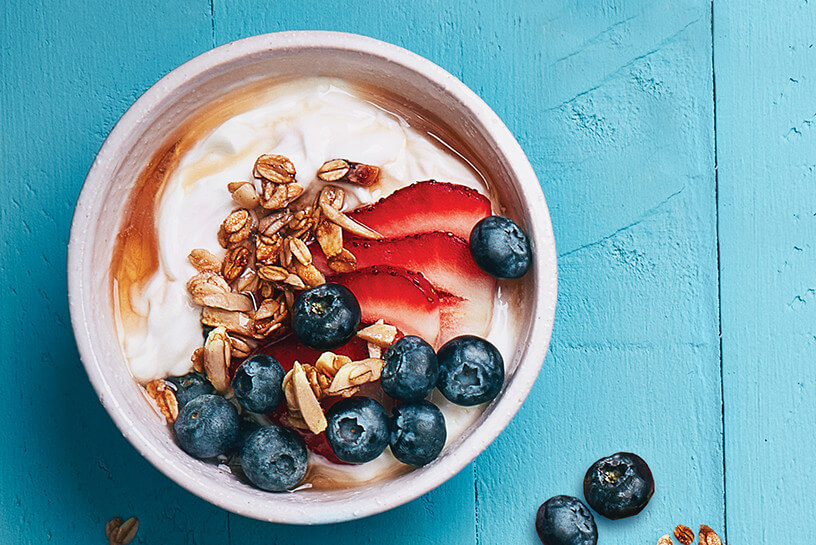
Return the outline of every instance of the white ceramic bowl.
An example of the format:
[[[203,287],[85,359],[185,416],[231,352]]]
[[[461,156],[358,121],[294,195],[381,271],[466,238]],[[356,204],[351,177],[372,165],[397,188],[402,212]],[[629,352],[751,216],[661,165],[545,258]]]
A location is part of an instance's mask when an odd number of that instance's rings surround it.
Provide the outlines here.
[[[68,255],[68,280],[71,316],[79,351],[91,381],[102,402],[125,437],[157,468],[192,493],[235,513],[273,522],[308,524],[337,522],[367,516],[404,504],[443,483],[470,463],[507,425],[531,389],[547,351],[552,328],[556,298],[556,254],[548,210],[533,169],[513,136],[493,111],[463,83],[433,63],[399,47],[365,37],[341,33],[309,31],[261,35],[230,43],[202,54],[166,75],[131,106],[108,136],[86,178],[73,218]],[[139,172],[173,127],[177,127],[195,111],[248,81],[262,77],[318,76],[340,77],[381,88],[421,107],[451,129],[481,159],[507,210],[530,233],[534,249],[534,266],[523,281],[524,294],[517,333],[517,353],[504,355],[508,368],[505,388],[468,431],[452,442],[434,463],[393,479],[355,489],[274,494],[256,490],[210,464],[193,459],[178,448],[168,430],[131,377],[118,344],[113,315],[110,270],[112,251],[125,203]]]

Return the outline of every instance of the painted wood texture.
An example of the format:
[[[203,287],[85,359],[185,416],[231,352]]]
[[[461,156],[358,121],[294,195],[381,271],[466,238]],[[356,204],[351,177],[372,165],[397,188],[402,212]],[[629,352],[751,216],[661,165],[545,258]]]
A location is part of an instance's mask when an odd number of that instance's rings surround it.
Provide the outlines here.
[[[7,381],[0,422],[0,543],[102,543],[104,522],[115,515],[140,517],[139,543],[208,543],[463,544],[536,543],[532,523],[536,507],[554,493],[581,495],[582,472],[598,457],[622,449],[641,453],[658,479],[656,495],[643,515],[623,522],[599,521],[602,543],[654,543],[678,523],[726,528],[732,543],[803,543],[816,532],[804,471],[813,458],[814,376],[808,364],[814,353],[813,214],[813,32],[816,8],[805,1],[751,7],[727,0],[512,1],[502,5],[485,0],[350,1],[170,0],[58,2],[7,0],[0,12],[0,136],[2,305],[8,316],[0,345],[0,368]],[[119,434],[92,391],[77,356],[68,319],[64,266],[71,211],[92,158],[117,119],[144,90],[179,63],[216,45],[253,34],[290,29],[329,29],[365,34],[401,45],[439,63],[482,96],[515,133],[537,171],[551,210],[559,251],[560,294],[552,346],[531,396],[503,435],[477,460],[451,481],[408,505],[362,521],[310,528],[266,524],[226,513],[180,489],[143,460]]]

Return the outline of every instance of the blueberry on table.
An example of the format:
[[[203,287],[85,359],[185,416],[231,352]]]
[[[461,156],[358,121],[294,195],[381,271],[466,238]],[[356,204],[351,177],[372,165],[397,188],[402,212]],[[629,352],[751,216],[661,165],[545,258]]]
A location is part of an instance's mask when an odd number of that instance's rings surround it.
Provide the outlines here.
[[[406,336],[401,338],[387,349],[383,357],[384,364],[381,376],[381,383],[383,391],[392,398],[403,401],[417,401],[423,399],[435,388],[439,374],[439,368],[436,354],[432,346],[418,336]]]
[[[242,470],[251,483],[261,489],[274,492],[285,491],[297,485],[305,476],[308,465],[308,456],[306,448],[302,440],[292,431],[277,425],[269,425],[259,429],[247,437],[240,454]]]
[[[299,340],[308,347],[319,350],[328,350],[341,346],[350,340],[355,334],[361,318],[360,306],[354,294],[347,288],[337,284],[327,283],[305,291],[296,299],[292,311],[292,329]]]
[[[520,227],[511,219],[501,216],[488,216],[477,223],[471,231],[469,245],[472,257],[478,266],[487,273],[497,278],[504,279],[512,279],[519,278],[527,272],[532,262],[532,252],[528,237]]]
[[[497,348],[485,339],[470,335],[464,335],[451,340],[441,347],[437,354],[440,371],[439,380],[437,385],[442,394],[453,403],[462,406],[473,406],[495,399],[501,389],[504,381],[504,364],[503,359]]]
[[[326,415],[327,423],[326,436],[333,451],[339,460],[350,463],[365,463],[378,457],[384,450],[389,442],[389,424],[388,417],[383,407],[376,401],[370,398],[362,396],[356,396],[339,401],[330,408]]]
[[[235,406],[221,396],[205,394],[197,397],[185,405],[180,411],[174,425],[174,429],[177,441],[184,451],[197,458],[210,458],[227,453],[234,444],[238,433],[239,417]]]
[[[215,389],[205,376],[197,372],[193,371],[185,375],[165,379],[175,387],[174,392],[180,409],[188,403],[200,395],[215,393]]]
[[[258,354],[244,361],[236,371],[232,381],[232,385],[236,399],[241,406],[251,412],[262,414],[272,412],[280,406],[284,399],[282,385],[285,374],[283,367],[277,360],[268,355]]]
[[[394,409],[392,420],[390,442],[391,451],[396,458],[403,463],[415,466],[424,466],[438,457],[444,447],[447,435],[444,415],[437,406],[425,400],[419,402],[402,404]]]
[[[540,506],[537,513],[535,524],[538,535],[543,545],[597,545],[597,530],[593,515],[587,507],[577,498],[564,495],[558,495],[549,499]]]
[[[601,515],[610,519],[618,519],[638,514],[648,503],[654,492],[654,480],[650,469],[643,459],[632,453],[620,452],[596,461],[586,473],[583,484],[585,497],[590,506]]]

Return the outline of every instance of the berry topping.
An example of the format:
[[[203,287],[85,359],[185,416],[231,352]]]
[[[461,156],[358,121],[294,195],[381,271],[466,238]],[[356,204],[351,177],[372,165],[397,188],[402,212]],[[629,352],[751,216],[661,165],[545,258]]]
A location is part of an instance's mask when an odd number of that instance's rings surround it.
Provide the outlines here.
[[[465,240],[450,233],[437,231],[387,239],[373,240],[357,238],[346,239],[345,246],[356,258],[358,268],[388,265],[421,272],[439,293],[441,304],[442,337],[441,342],[462,334],[486,335],[492,316],[496,280],[476,266]],[[333,273],[318,246],[313,245],[314,265],[327,276]]]
[[[261,414],[273,411],[284,402],[282,384],[285,373],[280,363],[269,355],[259,354],[246,359],[238,368],[232,381],[235,397],[239,404],[248,411]]]
[[[422,399],[426,396],[435,388],[439,375],[439,368],[436,354],[432,346],[422,339],[415,336],[404,336],[387,349],[383,357],[385,363],[381,375],[381,383],[383,391],[393,398],[402,401],[417,401]]]
[[[584,479],[584,495],[590,506],[601,515],[610,519],[618,519],[638,514],[648,503],[654,491],[654,480],[649,467],[643,459],[632,453],[620,452],[596,461],[588,470]]]
[[[341,400],[336,403],[328,410],[327,415],[328,426],[326,430],[326,436],[336,456],[343,461],[353,463],[363,463],[368,462],[378,457],[389,443],[389,422],[385,411],[379,403],[369,397],[359,396]]]
[[[422,232],[445,231],[466,239],[477,222],[491,213],[490,201],[476,190],[460,185],[429,180],[415,183],[399,189],[377,202],[357,209],[348,215],[354,219],[386,237],[398,237]]]
[[[597,545],[597,530],[593,515],[587,507],[577,498],[564,495],[559,495],[549,499],[540,506],[537,512],[535,526],[539,537],[543,545]]]
[[[469,335],[465,335],[453,339],[442,346],[438,352],[438,359],[440,370],[438,388],[446,398],[457,405],[472,406],[487,402],[495,398],[501,389],[504,379],[504,366],[503,359],[497,348],[485,339]]]
[[[174,424],[174,429],[177,440],[182,449],[192,456],[199,458],[209,458],[227,453],[234,444],[238,434],[239,418],[236,408],[221,396],[205,394],[197,397],[188,403],[180,410],[179,415]]]
[[[394,409],[393,413],[390,443],[392,452],[397,459],[404,463],[415,466],[423,466],[436,459],[444,447],[447,435],[444,416],[438,407],[427,401],[423,400],[418,402],[401,405]]]
[[[519,226],[511,219],[500,216],[490,216],[480,221],[472,230],[469,240],[470,251],[476,264],[487,273],[498,278],[507,279],[519,278],[526,273],[532,263],[532,254],[529,239]]]
[[[296,299],[292,311],[292,329],[300,341],[311,348],[323,350],[333,349],[348,342],[354,335],[360,322],[361,316],[360,305],[352,292],[344,286],[332,283],[327,283],[305,291]]]
[[[285,491],[297,485],[305,476],[308,464],[308,456],[305,446],[298,436],[290,430],[273,424],[259,429],[250,435],[246,440],[241,452],[241,466],[248,479],[257,487],[269,491]]]
[[[380,319],[395,326],[404,333],[421,337],[432,343],[436,340],[440,327],[440,301],[436,291],[423,275],[399,267],[377,266],[358,270],[333,277],[331,281],[345,286],[352,291],[359,301],[362,312],[362,322],[372,323]]]
[[[213,394],[216,390],[209,381],[202,374],[195,372],[191,372],[185,375],[176,377],[170,377],[165,379],[176,387],[174,391],[180,410],[185,405],[200,395],[207,394]]]

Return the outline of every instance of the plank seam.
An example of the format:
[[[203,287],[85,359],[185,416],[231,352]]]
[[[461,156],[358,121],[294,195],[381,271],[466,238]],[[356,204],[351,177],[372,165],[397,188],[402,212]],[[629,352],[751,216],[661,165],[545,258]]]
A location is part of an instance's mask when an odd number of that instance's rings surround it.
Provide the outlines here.
[[[711,0],[710,7],[711,37],[712,102],[713,110],[713,150],[714,172],[715,222],[716,246],[717,286],[718,297],[717,299],[720,377],[722,466],[723,520],[723,533],[724,541],[728,543],[727,495],[725,425],[724,369],[723,360],[722,323],[722,290],[721,267],[720,217],[718,165],[717,130],[717,103],[715,61],[714,4],[716,0]]]
[[[211,21],[211,36],[212,46],[215,47],[216,45],[215,16],[214,18],[214,0],[209,0],[210,15]]]
[[[478,479],[478,478],[475,466],[474,467],[473,475],[474,489],[474,513],[475,535],[475,541],[476,545],[480,545],[481,541],[480,536],[479,513],[480,508],[479,507]]]

